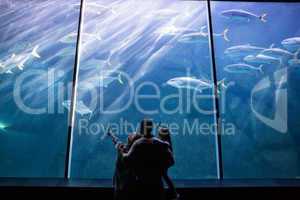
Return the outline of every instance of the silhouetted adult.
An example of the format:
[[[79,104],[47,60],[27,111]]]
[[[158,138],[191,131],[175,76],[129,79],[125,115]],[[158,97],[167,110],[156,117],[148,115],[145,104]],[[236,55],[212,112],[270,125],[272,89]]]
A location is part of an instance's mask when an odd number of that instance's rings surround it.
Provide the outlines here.
[[[119,150],[118,152],[118,156],[117,158],[115,171],[113,179],[114,191],[114,200],[131,200],[135,198],[136,194],[136,178],[133,170],[123,161],[122,155]],[[132,145],[135,141],[141,138],[141,135],[137,134],[132,134],[128,136],[128,139],[127,144],[120,143],[116,144],[121,148],[123,152],[128,152]]]
[[[150,200],[164,200],[164,188],[162,178],[168,168],[174,164],[174,160],[169,144],[158,139],[154,137],[152,133],[153,127],[153,122],[148,119],[143,119],[140,125],[140,133],[142,136],[142,138],[137,140],[132,146],[128,152],[124,152],[123,148],[118,148],[122,156],[124,163],[130,167],[134,171],[136,178],[136,195],[135,199]]]

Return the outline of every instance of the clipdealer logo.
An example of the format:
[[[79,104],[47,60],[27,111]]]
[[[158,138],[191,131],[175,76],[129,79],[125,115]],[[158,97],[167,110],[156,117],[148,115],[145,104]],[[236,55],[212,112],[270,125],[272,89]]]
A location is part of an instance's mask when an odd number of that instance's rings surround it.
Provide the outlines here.
[[[275,130],[279,132],[284,134],[288,132],[288,112],[287,114],[288,106],[288,95],[287,90],[284,86],[287,82],[287,67],[276,71],[273,75],[273,77],[266,77],[259,81],[252,90],[251,95],[251,109],[254,114],[261,122]],[[272,102],[275,103],[274,116],[273,118],[268,117],[259,112],[255,107],[255,102],[254,100],[256,95],[263,91],[270,90],[274,85],[275,91],[275,100]],[[264,102],[267,103],[269,102]]]

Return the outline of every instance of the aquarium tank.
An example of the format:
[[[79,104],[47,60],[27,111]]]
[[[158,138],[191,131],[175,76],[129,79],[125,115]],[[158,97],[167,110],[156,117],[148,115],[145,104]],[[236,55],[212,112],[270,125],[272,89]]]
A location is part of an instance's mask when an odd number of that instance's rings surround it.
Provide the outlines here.
[[[168,127],[171,133],[175,160],[175,164],[168,172],[176,182],[188,183],[203,180],[250,179],[296,179],[300,177],[300,125],[298,121],[300,93],[300,26],[298,22],[300,3],[270,2],[167,0],[70,0],[66,1],[56,0],[2,0],[0,7],[0,178],[41,178],[94,179],[111,181],[114,173],[117,152],[107,132],[111,132],[125,143],[129,135],[139,132],[139,122],[146,117],[154,121],[154,135],[160,127]]]

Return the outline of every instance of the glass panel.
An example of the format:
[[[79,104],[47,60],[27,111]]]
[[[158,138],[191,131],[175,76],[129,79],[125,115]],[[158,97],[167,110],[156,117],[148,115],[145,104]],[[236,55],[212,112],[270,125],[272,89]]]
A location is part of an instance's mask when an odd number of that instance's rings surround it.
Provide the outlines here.
[[[299,111],[299,91],[298,82],[300,78],[299,57],[296,52],[300,47],[300,25],[294,22],[299,16],[300,3],[254,3],[214,2],[212,7],[214,29],[228,29],[230,42],[224,43],[216,39],[215,48],[219,80],[225,78],[228,86],[222,97],[222,121],[235,124],[235,134],[228,134],[223,130],[222,140],[223,144],[224,170],[225,178],[297,178],[300,173],[300,164],[299,157],[300,153],[299,136],[300,129],[297,115]]]
[[[206,27],[207,13],[206,1],[181,1],[165,0],[151,1],[129,0],[116,1],[106,0],[86,0],[82,38],[82,43],[76,114],[76,124],[74,135],[71,178],[92,178],[111,179],[115,166],[116,152],[109,138],[104,137],[109,126],[125,142],[129,133],[136,131],[140,120],[146,117],[153,119],[157,124],[160,122],[171,129],[176,160],[176,165],[172,169],[172,177],[178,179],[200,179],[217,177],[215,145],[214,113],[213,111],[211,71],[207,29]]]
[[[6,0],[0,2],[0,74],[0,158],[0,177],[63,177],[66,148],[67,125],[68,112],[65,112],[61,104],[62,99],[67,99],[67,94],[71,91],[67,85],[72,79],[74,60],[79,14],[78,6],[79,0],[64,1],[56,0],[33,1],[29,0]],[[76,33],[68,37],[64,37],[69,33]]]

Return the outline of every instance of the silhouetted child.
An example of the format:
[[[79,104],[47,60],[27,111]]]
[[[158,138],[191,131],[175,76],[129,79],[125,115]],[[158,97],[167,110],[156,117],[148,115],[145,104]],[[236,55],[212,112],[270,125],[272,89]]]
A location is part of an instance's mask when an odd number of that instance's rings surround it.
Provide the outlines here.
[[[168,143],[170,147],[171,152],[173,153],[173,147],[172,143],[171,136],[169,129],[165,127],[160,127],[158,133],[158,138],[163,141]],[[168,186],[172,196],[172,200],[179,199],[180,197],[176,190],[175,186],[173,182],[169,176],[168,175],[168,171],[166,171],[163,176],[163,177],[165,181]]]

